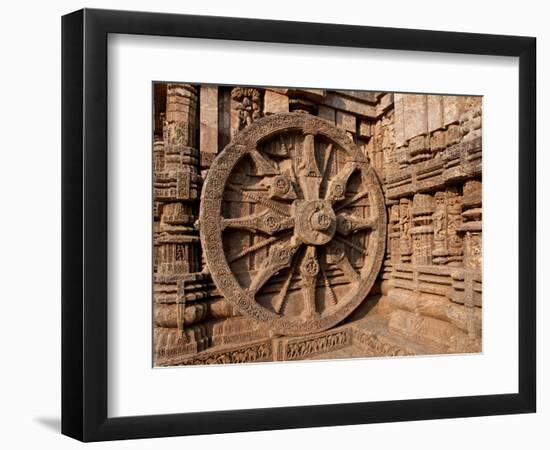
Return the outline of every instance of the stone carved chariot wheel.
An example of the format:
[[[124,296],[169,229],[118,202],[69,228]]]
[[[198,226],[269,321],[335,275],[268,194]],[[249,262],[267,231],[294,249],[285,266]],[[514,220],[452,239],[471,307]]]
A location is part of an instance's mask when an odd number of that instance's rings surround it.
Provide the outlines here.
[[[386,213],[383,195],[377,176],[366,158],[344,131],[318,117],[303,113],[282,113],[259,119],[236,135],[231,143],[214,159],[203,186],[199,219],[201,244],[208,269],[218,290],[244,314],[266,323],[274,334],[301,335],[325,330],[341,322],[363,301],[371,289],[382,264],[386,237]]]

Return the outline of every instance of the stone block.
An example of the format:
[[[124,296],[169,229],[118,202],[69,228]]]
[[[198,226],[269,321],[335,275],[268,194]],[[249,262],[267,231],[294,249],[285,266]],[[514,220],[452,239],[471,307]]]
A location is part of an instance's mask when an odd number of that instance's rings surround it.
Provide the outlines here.
[[[273,88],[269,90],[271,90],[279,93],[285,95],[290,98],[303,98],[308,99],[315,102],[321,102],[326,95],[326,91],[322,89],[313,89],[291,88]]]
[[[205,85],[201,87],[200,94],[200,151],[208,153],[218,153],[218,86]]]
[[[444,126],[459,122],[462,110],[463,97],[459,96],[443,96],[443,122]]]
[[[394,96],[394,125],[395,145],[397,148],[402,147],[406,143],[405,134],[404,106],[404,94],[399,94],[395,93]]]
[[[376,105],[366,103],[356,99],[347,97],[331,92],[327,92],[326,97],[322,100],[321,104],[343,111],[366,118],[376,119],[377,115]]]
[[[389,327],[390,331],[424,345],[428,345],[441,351],[446,351],[450,345],[451,339],[455,336],[465,334],[448,322],[402,310],[398,310],[392,313],[389,322]]]
[[[448,309],[450,304],[449,300],[444,297],[418,292],[411,291],[403,289],[391,289],[388,294],[388,300],[389,304],[396,308],[416,313],[435,318],[440,320],[449,321],[448,314]]]
[[[334,124],[336,123],[336,111],[332,108],[321,105],[318,110],[318,116],[327,120]]]
[[[394,100],[394,94],[392,93],[386,93],[380,97],[380,100],[377,106],[377,115],[381,115],[382,114],[389,110],[393,104]]]
[[[359,121],[358,133],[358,137],[363,138],[370,138],[371,136],[371,123],[367,121],[363,120]]]
[[[336,111],[336,125],[352,133],[356,133],[357,131],[356,117],[354,115],[339,111]]]
[[[438,95],[427,95],[428,109],[428,132],[432,132],[440,129],[444,127],[443,118],[443,101],[442,96]]]
[[[265,115],[280,113],[289,111],[289,100],[287,96],[271,90],[266,90],[264,94],[264,113]]]
[[[427,133],[427,95],[406,94],[403,99],[404,103],[404,116],[405,140],[411,139],[417,136],[423,135]]]

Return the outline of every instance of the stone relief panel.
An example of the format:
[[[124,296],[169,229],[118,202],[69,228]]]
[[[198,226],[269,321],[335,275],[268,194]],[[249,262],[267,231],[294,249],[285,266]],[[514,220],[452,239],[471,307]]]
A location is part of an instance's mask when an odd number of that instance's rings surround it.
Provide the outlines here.
[[[481,352],[482,326],[482,183],[481,154],[482,98],[475,97],[293,88],[274,88],[156,83],[153,119],[153,241],[154,365],[224,364],[270,361],[471,352]]]

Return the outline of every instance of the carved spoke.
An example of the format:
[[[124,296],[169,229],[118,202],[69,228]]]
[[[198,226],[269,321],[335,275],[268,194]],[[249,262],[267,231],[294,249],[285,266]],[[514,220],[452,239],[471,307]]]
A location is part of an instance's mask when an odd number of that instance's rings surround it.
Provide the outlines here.
[[[337,230],[339,233],[347,236],[348,235],[355,232],[366,229],[372,229],[376,228],[377,224],[377,220],[373,218],[365,218],[350,214],[342,213],[337,216]]]
[[[333,144],[329,144],[325,150],[323,161],[322,178],[321,184],[325,179],[326,181],[329,171],[330,163],[332,158],[333,152],[332,153],[333,148]]]
[[[334,211],[337,212],[348,207],[365,197],[369,194],[368,190],[364,190],[356,194],[355,196],[334,208]]]
[[[290,217],[291,215],[291,210],[289,206],[272,200],[264,196],[251,192],[242,189],[232,185],[227,186],[228,189],[241,194],[242,196],[247,198],[257,203],[261,204],[282,215]]]
[[[248,289],[255,295],[270,278],[284,268],[290,266],[293,258],[300,244],[295,242],[284,242],[272,246],[269,253],[269,257],[264,260],[258,271],[255,275]]]
[[[260,152],[256,149],[249,152],[249,154],[255,165],[257,174],[261,176],[270,175],[278,175],[279,171],[275,163],[271,160],[265,155]]]
[[[273,304],[273,309],[279,314],[287,297],[287,293],[295,270],[296,264],[296,259],[294,259],[280,291],[275,298]]]
[[[358,282],[360,278],[359,274],[356,272],[348,258],[344,249],[342,246],[334,243],[332,243],[328,249],[327,254],[327,262],[330,264],[336,265],[352,283]]]
[[[243,250],[228,258],[228,262],[231,263],[247,255],[268,245],[280,239],[284,236],[276,237],[271,237],[246,248]]]
[[[334,203],[334,202],[339,201],[344,199],[348,181],[354,171],[358,168],[356,163],[352,161],[346,163],[343,169],[339,172],[337,176],[332,179],[329,183],[327,190],[326,199]]]
[[[300,266],[300,272],[302,279],[302,289],[304,300],[304,307],[303,318],[308,319],[317,314],[316,307],[316,286],[317,276],[320,270],[320,266],[316,254],[316,246],[308,245]]]
[[[330,281],[326,273],[325,269],[323,265],[320,265],[321,274],[323,279],[323,283],[332,305],[336,305],[337,303],[337,299],[331,285],[330,286]]]
[[[321,180],[321,174],[319,170],[315,156],[315,148],[314,135],[310,134],[306,134],[303,141],[302,154],[300,164],[298,167],[298,180],[305,200],[315,200],[319,199],[319,191]]]
[[[366,257],[368,254],[366,250],[360,246],[357,245],[348,240],[342,238],[338,236],[335,236],[334,239],[343,244],[357,251]]]
[[[221,222],[222,230],[228,228],[246,229],[254,233],[258,231],[271,235],[294,227],[294,219],[270,210],[267,210],[260,213],[250,215],[238,218],[222,218]]]

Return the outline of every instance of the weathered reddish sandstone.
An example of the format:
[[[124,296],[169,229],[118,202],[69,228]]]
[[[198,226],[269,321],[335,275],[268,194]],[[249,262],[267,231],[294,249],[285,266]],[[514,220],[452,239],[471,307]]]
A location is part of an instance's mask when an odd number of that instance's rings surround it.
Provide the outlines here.
[[[481,97],[404,94],[339,90],[263,88],[157,83],[154,90],[154,365],[208,364],[468,352],[481,352],[482,282]]]

